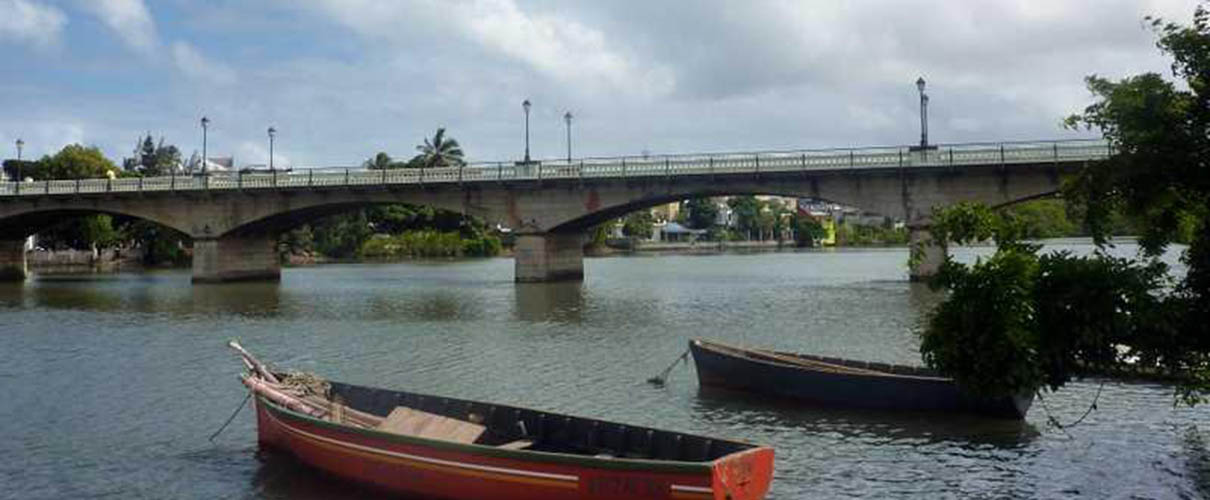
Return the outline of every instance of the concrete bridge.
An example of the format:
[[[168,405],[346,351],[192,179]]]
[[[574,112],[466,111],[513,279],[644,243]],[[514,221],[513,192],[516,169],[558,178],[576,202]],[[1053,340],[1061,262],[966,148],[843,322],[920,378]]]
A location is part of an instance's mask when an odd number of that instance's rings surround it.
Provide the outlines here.
[[[193,237],[193,282],[213,282],[281,278],[275,243],[280,233],[317,218],[373,204],[408,203],[456,211],[513,228],[518,237],[515,249],[515,280],[521,282],[583,279],[582,244],[587,228],[633,211],[691,197],[752,194],[810,197],[848,205],[909,222],[913,241],[924,241],[931,207],[963,201],[1007,204],[1056,192],[1061,178],[1087,162],[1105,159],[1111,152],[1101,140],[940,145],[932,150],[898,147],[605,158],[525,163],[487,163],[448,168],[379,170],[350,169],[301,169],[288,173],[40,181],[29,183],[0,183],[0,279],[21,280],[27,276],[23,239],[66,217],[100,212],[142,218],[180,231]],[[944,257],[944,246],[932,248],[912,272],[913,277],[929,274]]]

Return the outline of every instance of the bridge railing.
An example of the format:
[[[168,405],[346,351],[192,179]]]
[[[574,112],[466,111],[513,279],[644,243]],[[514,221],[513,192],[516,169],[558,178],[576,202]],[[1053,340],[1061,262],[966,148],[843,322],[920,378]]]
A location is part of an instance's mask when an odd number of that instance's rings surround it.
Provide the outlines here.
[[[964,166],[1032,164],[1050,162],[1093,161],[1107,158],[1113,153],[1106,142],[1099,140],[1056,141],[939,145],[935,149],[921,150],[910,147],[886,147],[813,150],[749,152],[622,157],[507,163],[476,163],[458,167],[376,170],[360,168],[311,168],[267,173],[215,172],[199,176],[179,175],[109,179],[87,179],[0,183],[0,197],[35,196],[116,192],[140,192],[222,190],[259,190],[289,188],[504,182],[521,180],[629,178],[780,173],[795,171],[900,168],[959,168]]]

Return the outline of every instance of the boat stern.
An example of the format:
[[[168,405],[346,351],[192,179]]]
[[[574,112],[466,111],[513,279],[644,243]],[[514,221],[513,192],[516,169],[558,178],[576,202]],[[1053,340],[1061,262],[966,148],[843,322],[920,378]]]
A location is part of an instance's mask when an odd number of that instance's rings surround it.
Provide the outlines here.
[[[713,465],[713,490],[715,500],[762,500],[768,492],[772,478],[774,463],[774,449],[766,447],[758,447],[748,450],[732,454],[715,461]]]

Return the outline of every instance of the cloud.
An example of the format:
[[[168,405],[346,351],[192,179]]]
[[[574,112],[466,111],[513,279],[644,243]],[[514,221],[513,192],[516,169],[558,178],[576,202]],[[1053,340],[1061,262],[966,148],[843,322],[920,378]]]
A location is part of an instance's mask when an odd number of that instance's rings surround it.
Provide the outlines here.
[[[658,96],[671,90],[674,85],[671,72],[660,65],[647,64],[607,33],[558,12],[537,12],[521,8],[515,0],[462,0],[447,2],[416,0],[383,3],[372,0],[312,0],[302,2],[347,26],[360,35],[377,39],[385,39],[398,45],[413,48],[418,39],[429,39],[435,46],[448,45],[452,42],[468,43],[481,53],[522,63],[547,78],[596,91],[619,91],[642,96]]]
[[[235,155],[239,166],[254,166],[257,168],[268,168],[269,164],[269,153],[267,143],[260,143],[249,141],[242,141],[237,148]],[[289,157],[283,154],[280,148],[275,147],[273,154],[273,163],[275,168],[282,169],[290,168],[291,162]]]
[[[228,65],[210,60],[202,55],[199,51],[187,42],[177,41],[172,45],[172,53],[173,61],[177,68],[190,77],[214,84],[227,85],[234,83],[237,79],[235,70]]]
[[[159,44],[155,23],[147,7],[142,0],[83,0],[80,4],[83,8],[93,13],[122,39],[130,48],[145,54],[151,54],[156,50]]]
[[[64,27],[67,23],[67,17],[60,9],[31,0],[0,0],[0,12],[6,13],[5,20],[0,21],[0,40],[5,39],[20,42],[29,43],[36,47],[43,48],[54,45],[59,41]]]

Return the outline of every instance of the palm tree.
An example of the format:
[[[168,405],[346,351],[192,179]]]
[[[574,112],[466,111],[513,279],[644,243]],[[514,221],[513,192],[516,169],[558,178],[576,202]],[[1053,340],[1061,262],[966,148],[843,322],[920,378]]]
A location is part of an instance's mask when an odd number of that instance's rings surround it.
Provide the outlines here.
[[[382,170],[395,168],[392,158],[386,152],[379,152],[373,157],[365,161],[363,165],[366,169],[375,170]]]
[[[421,163],[424,167],[428,168],[458,166],[465,164],[461,148],[456,139],[445,137],[445,128],[438,128],[432,139],[425,138],[424,144],[417,146],[417,150],[420,151]]]

